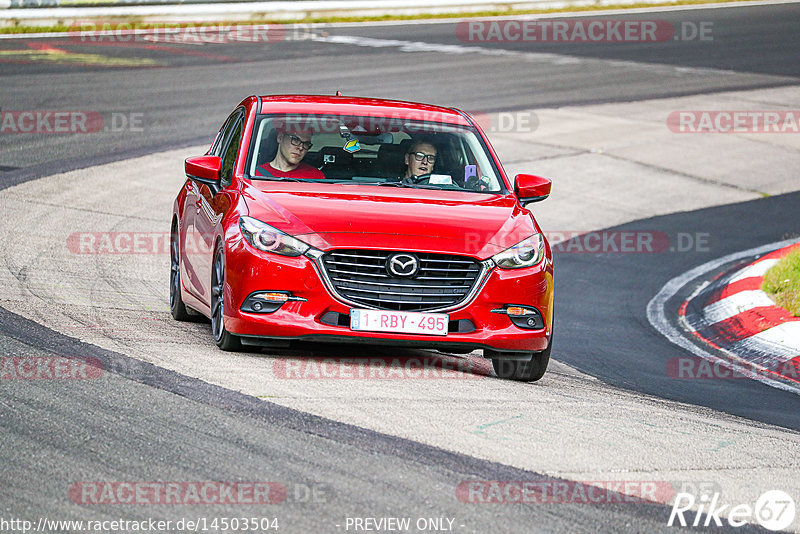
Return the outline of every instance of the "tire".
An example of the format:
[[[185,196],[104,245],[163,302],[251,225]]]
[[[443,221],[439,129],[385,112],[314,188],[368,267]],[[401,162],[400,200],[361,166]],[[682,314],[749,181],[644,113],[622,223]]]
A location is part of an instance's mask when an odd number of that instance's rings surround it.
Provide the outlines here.
[[[551,338],[547,348],[544,351],[531,353],[532,355],[531,359],[526,361],[504,359],[496,357],[492,357],[492,364],[496,374],[500,378],[526,382],[533,382],[542,378],[546,371],[550,357],[552,345],[552,333]],[[485,349],[488,354],[497,354],[496,352]]]
[[[181,295],[180,262],[180,242],[177,227],[177,223],[173,223],[171,231],[170,250],[170,262],[171,266],[170,275],[170,308],[173,318],[178,321],[189,321],[191,318],[183,301]]]
[[[212,335],[215,342],[219,348],[225,351],[236,351],[241,350],[241,343],[239,337],[227,331],[224,324],[225,276],[225,257],[222,244],[220,241],[217,245],[213,260],[211,290],[211,319]]]

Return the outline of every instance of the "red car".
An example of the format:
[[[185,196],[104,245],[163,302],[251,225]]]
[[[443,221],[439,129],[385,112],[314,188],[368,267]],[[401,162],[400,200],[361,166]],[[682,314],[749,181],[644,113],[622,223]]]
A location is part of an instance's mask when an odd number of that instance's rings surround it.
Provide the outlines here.
[[[543,376],[550,358],[553,320],[553,264],[551,248],[526,204],[548,197],[552,183],[544,178],[520,173],[513,182],[507,177],[485,134],[472,117],[460,110],[408,102],[346,97],[283,95],[245,98],[227,118],[207,154],[185,160],[186,180],[175,201],[171,232],[170,306],[174,319],[185,320],[195,313],[210,317],[214,341],[224,350],[288,344],[292,340],[381,344],[427,348],[462,354],[481,348],[500,377],[532,382]]]

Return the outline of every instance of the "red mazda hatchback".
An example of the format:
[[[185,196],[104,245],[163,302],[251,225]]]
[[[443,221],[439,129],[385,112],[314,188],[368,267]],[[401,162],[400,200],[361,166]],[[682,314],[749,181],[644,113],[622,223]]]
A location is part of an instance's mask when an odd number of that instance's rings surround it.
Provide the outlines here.
[[[227,118],[206,155],[185,160],[186,180],[174,204],[171,233],[170,307],[175,320],[187,320],[192,313],[210,317],[213,340],[224,350],[284,344],[292,340],[381,344],[421,347],[463,354],[481,348],[500,377],[532,382],[544,376],[552,346],[553,308],[553,265],[551,248],[526,204],[548,197],[552,183],[544,178],[520,173],[513,181],[507,177],[485,135],[474,119],[460,110],[407,102],[360,98],[286,95],[246,98]]]

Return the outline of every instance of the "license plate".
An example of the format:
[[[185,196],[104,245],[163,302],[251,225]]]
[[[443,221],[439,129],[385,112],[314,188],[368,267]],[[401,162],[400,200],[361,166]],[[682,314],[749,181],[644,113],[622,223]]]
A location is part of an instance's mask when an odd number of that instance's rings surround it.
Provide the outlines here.
[[[350,309],[350,330],[361,331],[388,332],[414,334],[447,335],[449,317],[448,314],[390,311],[359,309]]]

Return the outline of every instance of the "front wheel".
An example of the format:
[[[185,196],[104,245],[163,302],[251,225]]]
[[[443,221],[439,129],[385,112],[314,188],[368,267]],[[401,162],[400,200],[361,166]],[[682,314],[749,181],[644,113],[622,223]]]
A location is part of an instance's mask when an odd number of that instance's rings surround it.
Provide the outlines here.
[[[528,360],[515,360],[505,359],[501,357],[492,357],[492,364],[496,374],[499,378],[508,379],[525,382],[532,382],[540,379],[544,376],[549,362],[552,345],[552,333],[551,338],[547,348],[544,351],[532,353],[532,357]],[[485,350],[490,354],[499,354],[497,352]]]
[[[224,324],[225,270],[225,258],[222,243],[219,243],[215,250],[212,273],[211,298],[211,320],[212,334],[215,342],[220,349],[227,351],[236,351],[241,349],[241,343],[239,337],[227,331]]]

